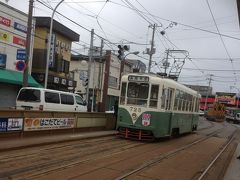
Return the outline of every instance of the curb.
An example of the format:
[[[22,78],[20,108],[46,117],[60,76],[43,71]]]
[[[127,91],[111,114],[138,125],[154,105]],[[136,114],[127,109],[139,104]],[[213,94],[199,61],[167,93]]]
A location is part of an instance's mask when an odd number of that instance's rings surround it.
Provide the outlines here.
[[[0,148],[0,152],[4,152],[8,151],[19,150],[26,148],[36,147],[41,146],[47,145],[60,143],[67,142],[71,142],[84,139],[92,139],[98,137],[103,137],[112,136],[117,134],[117,132],[112,132],[110,133],[102,134],[90,135],[90,134],[83,136],[85,135],[78,134],[80,135],[74,135],[77,137],[72,137],[72,139],[69,135],[67,138],[59,139],[53,140],[55,139],[49,140],[48,140],[40,142],[35,142],[34,144],[34,141],[31,143],[15,146],[3,148]],[[41,136],[38,137],[41,138]],[[73,134],[72,136],[74,136]]]

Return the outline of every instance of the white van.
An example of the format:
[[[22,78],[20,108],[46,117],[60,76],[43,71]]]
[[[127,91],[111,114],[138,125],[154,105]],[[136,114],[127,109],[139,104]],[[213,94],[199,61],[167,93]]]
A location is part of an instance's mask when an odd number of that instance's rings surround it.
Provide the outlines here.
[[[51,111],[56,111],[75,112],[86,112],[87,110],[86,102],[84,101],[80,95],[72,93],[54,90],[41,88],[26,87],[22,88],[21,88],[17,96],[16,103],[16,109],[34,110]]]

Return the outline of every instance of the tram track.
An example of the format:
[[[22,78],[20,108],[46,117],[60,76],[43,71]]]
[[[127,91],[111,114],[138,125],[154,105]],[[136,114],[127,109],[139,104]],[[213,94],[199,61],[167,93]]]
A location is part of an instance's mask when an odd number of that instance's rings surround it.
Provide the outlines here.
[[[17,179],[34,178],[34,177],[43,175],[50,172],[67,168],[71,167],[80,163],[81,163],[92,160],[96,160],[97,158],[101,158],[114,155],[130,149],[144,145],[144,144],[137,142],[136,143],[125,141],[123,142],[128,142],[123,145],[122,140],[117,146],[107,145],[110,147],[101,150],[99,147],[94,147],[95,151],[89,151],[85,153],[79,152],[81,153],[75,153],[73,157],[73,155],[67,155],[63,158],[56,160],[55,160],[48,162],[42,162],[42,163],[38,161],[35,165],[33,163],[29,166],[9,171],[3,172],[0,173],[0,178],[13,178],[13,177]],[[34,161],[32,158],[29,160]],[[103,147],[106,145],[102,145]],[[37,154],[35,157],[38,156]]]
[[[206,168],[202,173],[198,179],[198,180],[202,180],[213,166],[214,166],[214,162],[215,164],[216,162],[224,152],[229,146],[233,141],[235,137],[233,136],[236,134],[237,130],[236,130],[232,133],[231,137],[229,137],[225,144],[220,151],[215,157],[209,164]]]
[[[116,178],[116,180],[121,180],[126,178],[139,172],[156,164],[161,162],[163,160],[176,155],[180,152],[193,146],[210,138],[218,134],[222,129],[219,129],[215,131],[202,138],[199,139],[193,142],[176,149],[175,149],[171,151],[160,155],[161,156],[156,157],[148,162],[143,164],[137,168],[128,172],[128,173],[122,175]]]
[[[83,147],[85,148],[92,145],[94,142],[94,145],[102,144],[102,143],[111,141],[116,139],[118,138],[111,138],[107,137],[107,138],[102,140],[96,139],[95,141],[95,139],[80,141],[77,145],[76,142],[72,142],[68,143],[64,142],[57,144],[51,145],[49,148],[49,145],[45,145],[43,146],[41,145],[37,147],[30,147],[24,148],[24,152],[22,152],[22,149],[17,150],[13,150],[3,153],[1,153],[1,157],[0,162],[4,162],[4,160],[10,161],[8,160],[12,159],[16,160],[15,159],[20,157],[22,158],[26,158],[37,155],[44,154],[45,151],[49,152],[54,151],[66,151],[73,148],[79,148]],[[29,149],[31,153],[26,154],[26,150],[27,152]],[[9,152],[14,152],[14,155],[13,155]],[[91,145],[88,145],[89,144]]]
[[[193,134],[189,136],[183,136],[180,138],[175,138],[168,141],[153,143],[146,143],[115,138],[102,139],[100,138],[90,142],[89,141],[83,142],[81,141],[77,144],[65,144],[55,145],[52,147],[47,146],[43,148],[39,149],[39,151],[46,151],[45,153],[53,152],[54,153],[58,153],[57,156],[64,156],[58,159],[55,157],[52,159],[44,156],[44,154],[39,153],[34,156],[35,153],[31,153],[31,149],[32,149],[36,152],[36,147],[32,148],[28,148],[29,152],[32,156],[25,155],[25,159],[29,158],[29,160],[24,162],[29,165],[18,167],[15,169],[2,171],[1,164],[0,167],[0,178],[21,179],[40,179],[49,175],[50,174],[57,174],[62,171],[76,167],[83,167],[88,164],[94,164],[90,171],[83,172],[79,174],[74,175],[73,179],[78,179],[89,173],[93,173],[104,168],[106,164],[110,167],[116,164],[121,164],[128,161],[128,159],[133,153],[139,152],[134,156],[146,156],[148,167],[153,166],[158,163],[153,161],[160,162],[165,159],[176,155],[180,152],[184,150],[184,146],[180,145],[187,142],[185,149],[187,149],[194,145],[188,145],[205,138],[207,139],[207,136],[216,137],[218,133],[225,129],[223,124],[221,129],[218,125],[218,129],[211,133],[206,132],[199,134]],[[168,152],[164,151],[160,155],[159,152],[164,146],[168,146]],[[11,155],[4,158],[6,163],[9,157],[13,163],[14,159]],[[108,159],[114,159],[119,156],[123,158],[108,162]],[[137,167],[144,167],[140,160]],[[115,177],[121,177],[121,170]],[[127,169],[136,169],[135,166],[131,166]],[[24,154],[22,152],[15,157],[19,157]],[[144,149],[149,154],[142,154]],[[38,157],[41,156],[40,159],[43,158],[40,162]],[[126,168],[122,172],[127,172]],[[141,171],[140,170],[133,174],[133,175]],[[203,138],[199,138],[199,136],[204,136]],[[56,149],[61,152],[55,152]],[[18,151],[12,151],[13,154]],[[145,166],[142,170],[147,169]],[[61,153],[62,151],[66,151],[65,153]],[[72,155],[68,155],[71,151]],[[105,162],[103,163],[98,164],[100,162]],[[84,146],[88,146],[85,149]],[[151,154],[154,156],[148,156]]]

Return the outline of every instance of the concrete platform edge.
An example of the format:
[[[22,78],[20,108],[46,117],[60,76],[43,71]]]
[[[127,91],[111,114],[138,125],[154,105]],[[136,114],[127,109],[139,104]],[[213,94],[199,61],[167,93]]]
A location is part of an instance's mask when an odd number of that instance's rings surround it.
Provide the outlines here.
[[[0,152],[4,152],[9,151],[22,149],[32,147],[42,146],[47,145],[61,143],[66,142],[70,142],[85,139],[90,139],[98,137],[110,136],[118,134],[117,133],[117,131],[96,131],[97,132],[85,133],[78,133],[70,135],[71,134],[66,135],[66,137],[57,139],[53,137],[44,137],[44,139],[42,140],[34,141],[34,138],[41,138],[41,136],[36,137],[32,138],[32,142],[27,142],[29,143],[23,142],[25,143],[19,144],[20,143],[10,146],[5,146],[0,142],[1,146],[0,148]],[[25,141],[21,139],[14,139],[14,141],[20,140],[18,141]],[[25,139],[29,141],[31,139]],[[9,141],[11,141],[10,139]]]

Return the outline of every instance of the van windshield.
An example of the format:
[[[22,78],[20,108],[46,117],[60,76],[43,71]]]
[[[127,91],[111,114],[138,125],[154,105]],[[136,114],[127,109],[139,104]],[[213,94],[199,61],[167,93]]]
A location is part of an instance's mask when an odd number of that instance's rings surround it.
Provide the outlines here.
[[[40,90],[32,89],[22,89],[19,94],[17,99],[18,101],[33,102],[40,102]]]

